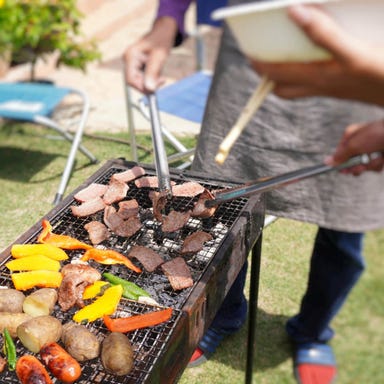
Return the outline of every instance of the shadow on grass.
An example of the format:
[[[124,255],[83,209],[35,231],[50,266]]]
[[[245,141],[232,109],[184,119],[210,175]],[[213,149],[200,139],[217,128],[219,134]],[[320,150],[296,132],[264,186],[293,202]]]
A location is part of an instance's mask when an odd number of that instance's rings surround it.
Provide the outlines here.
[[[285,332],[285,324],[288,319],[287,316],[272,314],[267,313],[260,308],[257,314],[256,337],[256,343],[255,354],[253,364],[253,370],[263,371],[268,370],[277,366],[291,357],[291,344]],[[245,371],[247,355],[248,321],[239,332],[224,339],[218,349],[217,353],[214,354],[211,359],[226,365],[231,366],[234,370]]]

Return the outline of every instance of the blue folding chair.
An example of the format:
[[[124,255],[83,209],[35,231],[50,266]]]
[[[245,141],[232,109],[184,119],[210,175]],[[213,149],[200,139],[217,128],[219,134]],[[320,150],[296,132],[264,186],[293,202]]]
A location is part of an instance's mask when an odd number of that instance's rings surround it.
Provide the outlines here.
[[[204,70],[205,66],[204,61],[205,56],[204,42],[198,29],[203,25],[208,25],[214,27],[220,27],[220,23],[211,19],[211,14],[213,10],[226,4],[227,0],[196,0],[196,30],[193,36],[196,42],[196,57],[197,67],[195,73],[171,84],[163,87],[156,92],[159,111],[184,119],[191,122],[200,124],[202,121],[206,103],[208,96],[212,78],[212,74],[208,71]],[[150,122],[150,115],[147,105],[147,98],[145,97],[139,99],[137,103],[133,102],[130,87],[126,85],[126,94],[128,125],[131,147],[131,156],[133,161],[138,161],[135,126],[133,115],[133,110],[138,109],[145,118]],[[195,149],[186,147],[171,133],[169,129],[162,124],[162,130],[164,138],[176,149],[176,153],[168,158],[169,164],[186,159],[178,168],[187,168],[191,163]]]
[[[59,133],[63,138],[72,143],[58,189],[53,202],[55,205],[61,201],[68,183],[75,159],[78,150],[90,159],[92,163],[97,163],[96,157],[83,146],[81,144],[84,127],[89,113],[89,102],[86,94],[78,90],[72,88],[60,87],[50,84],[44,83],[33,83],[21,82],[16,83],[0,82],[0,117],[6,119],[24,122],[28,122],[48,127]],[[80,119],[75,133],[71,134],[54,119],[53,114],[56,108],[66,97],[73,94],[77,95],[82,101],[82,109]]]

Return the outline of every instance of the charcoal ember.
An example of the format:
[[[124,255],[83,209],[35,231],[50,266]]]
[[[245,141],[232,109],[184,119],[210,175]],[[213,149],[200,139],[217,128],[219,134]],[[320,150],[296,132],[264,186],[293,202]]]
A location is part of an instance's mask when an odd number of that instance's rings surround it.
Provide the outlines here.
[[[107,189],[103,197],[104,202],[109,205],[115,202],[119,202],[125,198],[129,189],[129,186],[124,182],[118,180],[112,179],[111,179]]]
[[[74,205],[70,206],[72,214],[77,217],[85,217],[93,214],[97,212],[101,211],[105,208],[105,204],[102,198],[100,197],[96,197],[92,199],[84,202],[79,205]]]
[[[166,216],[164,216],[162,226],[162,230],[164,233],[168,233],[175,232],[179,230],[185,226],[191,216],[191,212],[189,211],[181,212],[173,210]]]
[[[192,181],[191,181],[180,184],[177,184],[173,186],[172,187],[172,195],[175,197],[194,197],[204,192],[205,188],[200,184],[196,182]]]
[[[74,195],[74,199],[80,202],[83,202],[91,200],[97,197],[102,197],[107,189],[108,187],[109,186],[103,184],[97,183],[91,183],[85,188],[79,191]]]
[[[211,207],[209,208],[205,206],[205,202],[208,200],[213,200],[214,198],[213,194],[208,190],[206,188],[203,193],[200,195],[198,200],[195,204],[190,216],[202,218],[207,218],[211,217],[215,214],[217,207]]]
[[[130,169],[117,173],[116,173],[111,176],[111,180],[117,180],[122,182],[127,183],[145,174],[145,170],[141,167],[139,166],[135,166]]]
[[[163,217],[162,213],[165,209],[167,202],[167,191],[163,191],[159,192],[155,191],[150,191],[149,194],[149,198],[151,199],[153,208],[153,215],[159,222],[163,222]]]
[[[107,227],[102,223],[98,221],[92,221],[84,225],[84,227],[87,231],[92,244],[97,245],[106,240],[110,238],[110,233]]]
[[[138,215],[139,211],[139,207],[138,203],[136,199],[131,199],[129,200],[125,200],[118,203],[119,208],[117,212],[117,213],[121,218],[125,220]]]
[[[146,271],[150,272],[155,271],[157,267],[161,265],[164,261],[163,257],[153,250],[147,247],[143,246],[133,246],[131,250],[128,255],[131,258],[135,258],[140,261]]]
[[[182,257],[178,257],[169,261],[168,261],[161,265],[161,269],[167,277],[174,291],[181,290],[193,286],[193,281],[191,273],[189,268],[185,261]]]
[[[202,231],[196,231],[185,238],[182,248],[180,252],[183,255],[188,255],[196,253],[203,249],[203,247],[204,243],[213,239],[212,235],[206,232]]]

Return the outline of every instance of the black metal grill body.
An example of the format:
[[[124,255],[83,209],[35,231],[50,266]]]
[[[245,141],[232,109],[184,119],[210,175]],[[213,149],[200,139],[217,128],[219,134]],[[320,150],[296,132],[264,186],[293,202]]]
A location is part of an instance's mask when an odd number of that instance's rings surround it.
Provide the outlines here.
[[[155,327],[139,330],[128,334],[135,350],[135,366],[127,377],[116,377],[105,372],[98,360],[83,364],[83,374],[78,383],[84,384],[101,383],[173,383],[177,382],[199,340],[213,319],[225,296],[261,233],[264,220],[264,202],[262,196],[256,196],[246,199],[238,199],[220,206],[212,218],[203,220],[192,218],[182,230],[169,237],[162,234],[152,216],[148,214],[151,202],[148,196],[148,189],[139,189],[129,182],[130,188],[127,194],[127,199],[135,198],[141,207],[140,216],[144,228],[130,238],[113,237],[107,241],[106,247],[126,254],[133,245],[143,245],[151,248],[158,252],[167,260],[177,256],[184,237],[197,230],[204,230],[213,234],[214,240],[205,245],[201,252],[185,259],[191,270],[194,281],[193,287],[177,292],[172,290],[166,277],[160,272],[149,273],[144,271],[139,275],[120,265],[104,266],[93,262],[89,263],[102,272],[107,271],[134,282],[145,289],[157,300],[160,305],[172,307],[174,311],[172,318],[167,322]],[[54,233],[69,235],[89,243],[87,231],[82,227],[91,220],[102,220],[102,212],[86,218],[76,218],[72,214],[69,206],[76,204],[73,195],[93,182],[107,184],[112,174],[129,169],[138,164],[116,159],[107,162],[84,183],[44,217],[52,224]],[[171,179],[179,183],[191,180],[198,182],[208,189],[220,189],[231,186],[226,182],[206,178],[199,173],[189,171],[185,173],[179,170],[171,170]],[[151,306],[122,299],[119,309],[122,315],[143,313],[152,310]],[[38,235],[41,231],[41,222],[38,222],[16,240],[17,244],[36,243]],[[183,211],[192,208],[196,198],[173,198],[172,209]],[[102,340],[107,332],[101,320],[86,325]],[[1,284],[11,286],[11,281],[7,268],[3,264],[0,268]],[[4,373],[0,376],[4,383],[18,383],[14,373]],[[56,310],[55,314],[64,322],[70,320],[74,312],[62,313]],[[11,245],[0,256],[0,261],[9,260]],[[155,175],[156,171],[150,167],[143,165],[147,175]],[[72,251],[68,254],[73,258],[80,257],[81,251]],[[23,346],[18,342],[18,349],[23,352]]]

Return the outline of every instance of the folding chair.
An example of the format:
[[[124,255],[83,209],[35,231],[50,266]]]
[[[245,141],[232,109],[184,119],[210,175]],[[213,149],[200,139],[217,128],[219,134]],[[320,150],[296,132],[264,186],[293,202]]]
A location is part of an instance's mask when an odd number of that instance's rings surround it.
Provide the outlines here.
[[[59,87],[51,84],[43,83],[34,83],[20,82],[14,83],[4,82],[0,84],[0,116],[6,119],[24,122],[28,122],[48,127],[59,133],[63,138],[72,143],[58,189],[53,202],[55,205],[61,201],[68,183],[75,159],[77,150],[81,151],[93,163],[97,162],[96,157],[83,146],[81,144],[84,127],[89,113],[89,103],[87,95],[81,91],[71,88]],[[75,95],[81,99],[82,103],[82,109],[77,128],[74,134],[70,133],[55,120],[53,113],[58,106],[68,95]]]
[[[212,78],[212,74],[204,69],[205,47],[199,28],[203,25],[218,27],[221,25],[216,21],[212,20],[210,16],[213,10],[226,4],[227,0],[205,1],[207,0],[196,0],[196,27],[193,36],[196,42],[196,57],[197,65],[196,72],[172,84],[166,86],[160,89],[156,92],[159,111],[184,119],[191,122],[201,124]],[[150,116],[147,106],[147,101],[146,97],[141,98],[137,103],[133,102],[130,87],[126,85],[126,95],[128,126],[130,136],[131,150],[131,156],[134,161],[138,160],[135,128],[133,114],[134,109],[139,110],[142,115],[148,120],[150,120]],[[188,149],[171,133],[169,129],[162,124],[162,131],[165,139],[176,149],[176,153],[168,158],[170,164],[187,158],[187,160],[177,168],[187,168],[191,163],[195,148]]]

